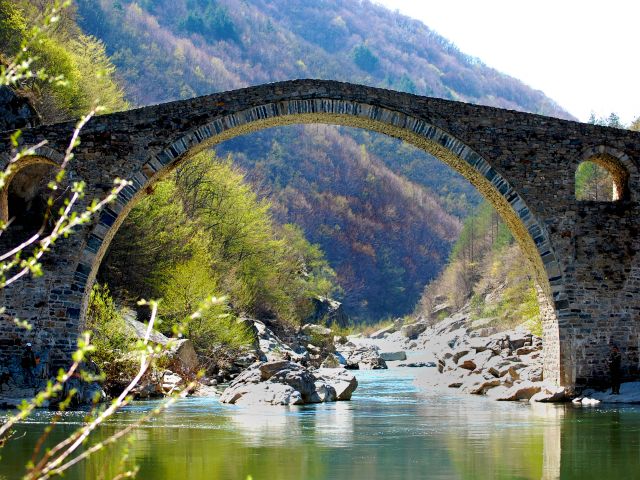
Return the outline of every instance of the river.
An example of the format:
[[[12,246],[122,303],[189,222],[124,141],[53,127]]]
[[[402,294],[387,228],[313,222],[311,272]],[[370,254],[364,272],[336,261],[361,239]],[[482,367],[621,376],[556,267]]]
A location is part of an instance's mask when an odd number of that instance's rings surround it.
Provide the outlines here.
[[[359,386],[351,401],[290,408],[274,407],[255,409],[224,405],[211,398],[185,398],[135,433],[128,457],[141,467],[138,479],[246,479],[249,474],[254,480],[343,479],[357,480],[426,478],[577,479],[623,479],[640,478],[640,408],[634,406],[618,407],[575,407],[570,404],[556,405],[498,402],[453,391],[420,392],[414,385],[412,368],[358,372]],[[17,427],[17,436],[26,435],[0,450],[0,479],[21,479],[21,468],[30,457],[33,443],[53,414],[43,411]],[[76,479],[112,478],[122,455],[120,448],[103,452],[90,461],[64,478]],[[98,433],[103,436],[114,428],[113,424],[125,425],[155,406],[158,402],[134,402]],[[82,412],[68,412],[53,436],[59,438],[82,420]]]

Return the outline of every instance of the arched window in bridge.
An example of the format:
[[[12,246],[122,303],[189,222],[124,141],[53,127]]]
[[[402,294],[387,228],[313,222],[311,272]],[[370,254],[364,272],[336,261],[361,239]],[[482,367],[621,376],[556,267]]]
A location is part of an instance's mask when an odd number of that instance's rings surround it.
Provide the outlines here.
[[[625,199],[628,194],[628,172],[619,160],[610,155],[604,154],[592,157],[582,162],[578,167],[575,174],[575,195],[577,200],[582,201],[587,201],[610,202]]]
[[[43,225],[48,208],[47,201],[51,192],[47,185],[54,177],[56,170],[52,162],[36,157],[23,159],[24,163],[16,166],[13,174],[9,177],[7,186],[0,195],[0,215],[4,221],[11,221],[9,228],[2,237],[11,237],[11,241],[21,241],[25,240],[38,231]]]

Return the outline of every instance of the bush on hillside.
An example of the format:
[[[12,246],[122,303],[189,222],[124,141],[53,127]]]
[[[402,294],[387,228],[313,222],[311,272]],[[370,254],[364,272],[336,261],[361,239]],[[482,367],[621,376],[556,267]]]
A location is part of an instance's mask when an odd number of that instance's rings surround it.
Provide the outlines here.
[[[167,329],[183,320],[204,299],[213,295],[228,297],[232,310],[295,325],[308,316],[312,307],[310,298],[317,295],[327,296],[336,290],[335,275],[318,247],[309,243],[299,228],[291,225],[280,226],[271,218],[269,201],[259,198],[238,168],[233,166],[230,159],[219,161],[211,151],[197,156],[178,169],[175,174],[157,184],[150,195],[139,202],[127,218],[113,242],[100,271],[101,280],[109,283],[120,301],[131,304],[139,298],[163,298],[158,311]]]

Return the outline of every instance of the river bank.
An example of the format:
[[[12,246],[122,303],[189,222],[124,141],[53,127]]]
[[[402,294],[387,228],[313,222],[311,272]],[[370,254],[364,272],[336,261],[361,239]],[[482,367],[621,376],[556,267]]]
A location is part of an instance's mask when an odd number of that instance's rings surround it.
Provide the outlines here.
[[[512,330],[498,331],[480,326],[473,328],[466,312],[460,312],[432,325],[422,321],[411,324],[390,326],[366,337],[360,336],[349,339],[363,347],[376,349],[384,356],[406,356],[406,358],[387,361],[389,368],[409,367],[417,387],[424,391],[457,392],[485,396],[500,401],[571,402],[582,405],[596,405],[600,403],[625,404],[640,404],[640,382],[623,383],[619,395],[612,395],[610,389],[603,391],[588,389],[581,392],[578,396],[569,395],[563,388],[544,382],[542,364],[542,340],[522,326]]]

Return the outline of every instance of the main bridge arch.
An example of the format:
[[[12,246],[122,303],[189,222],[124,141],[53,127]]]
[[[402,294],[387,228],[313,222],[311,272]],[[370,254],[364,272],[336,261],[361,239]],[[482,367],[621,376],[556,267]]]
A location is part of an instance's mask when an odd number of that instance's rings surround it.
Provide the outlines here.
[[[573,231],[557,232],[561,223],[554,201],[562,207],[576,203],[562,196],[572,189],[565,178],[573,178],[573,165],[583,160],[576,150],[597,149],[603,138],[582,133],[580,141],[576,141],[575,130],[580,130],[580,124],[526,114],[329,81],[305,80],[266,85],[149,107],[96,118],[82,132],[82,143],[77,151],[71,174],[86,181],[88,198],[99,196],[114,177],[127,178],[131,183],[94,223],[56,249],[54,267],[41,279],[30,280],[48,308],[47,314],[33,320],[53,332],[57,347],[64,354],[74,347],[67,334],[70,328],[78,330],[83,323],[89,292],[101,261],[117,229],[135,203],[155,181],[199,151],[231,138],[265,128],[301,123],[327,123],[363,128],[403,139],[440,159],[467,178],[494,206],[506,222],[530,262],[543,294],[545,356],[544,360],[545,376],[549,381],[573,387],[578,377],[597,378],[598,372],[593,366],[581,368],[576,339],[576,319],[585,313],[574,300],[576,279],[571,277],[576,259],[567,258],[566,239],[573,240]],[[69,124],[33,129],[24,133],[22,140],[32,145],[44,137],[51,141],[46,150],[61,150],[69,131]],[[8,312],[17,314],[29,309],[29,300],[16,301],[15,289],[4,292]],[[628,158],[631,199],[626,203],[634,203],[638,174],[633,161]],[[612,129],[598,129],[611,146]],[[61,324],[66,325],[62,339],[54,329]],[[634,204],[623,206],[626,210],[637,208]],[[636,135],[634,149],[640,148]],[[563,149],[555,142],[562,138]],[[619,140],[612,147],[623,147]],[[630,339],[638,332],[634,326]]]

